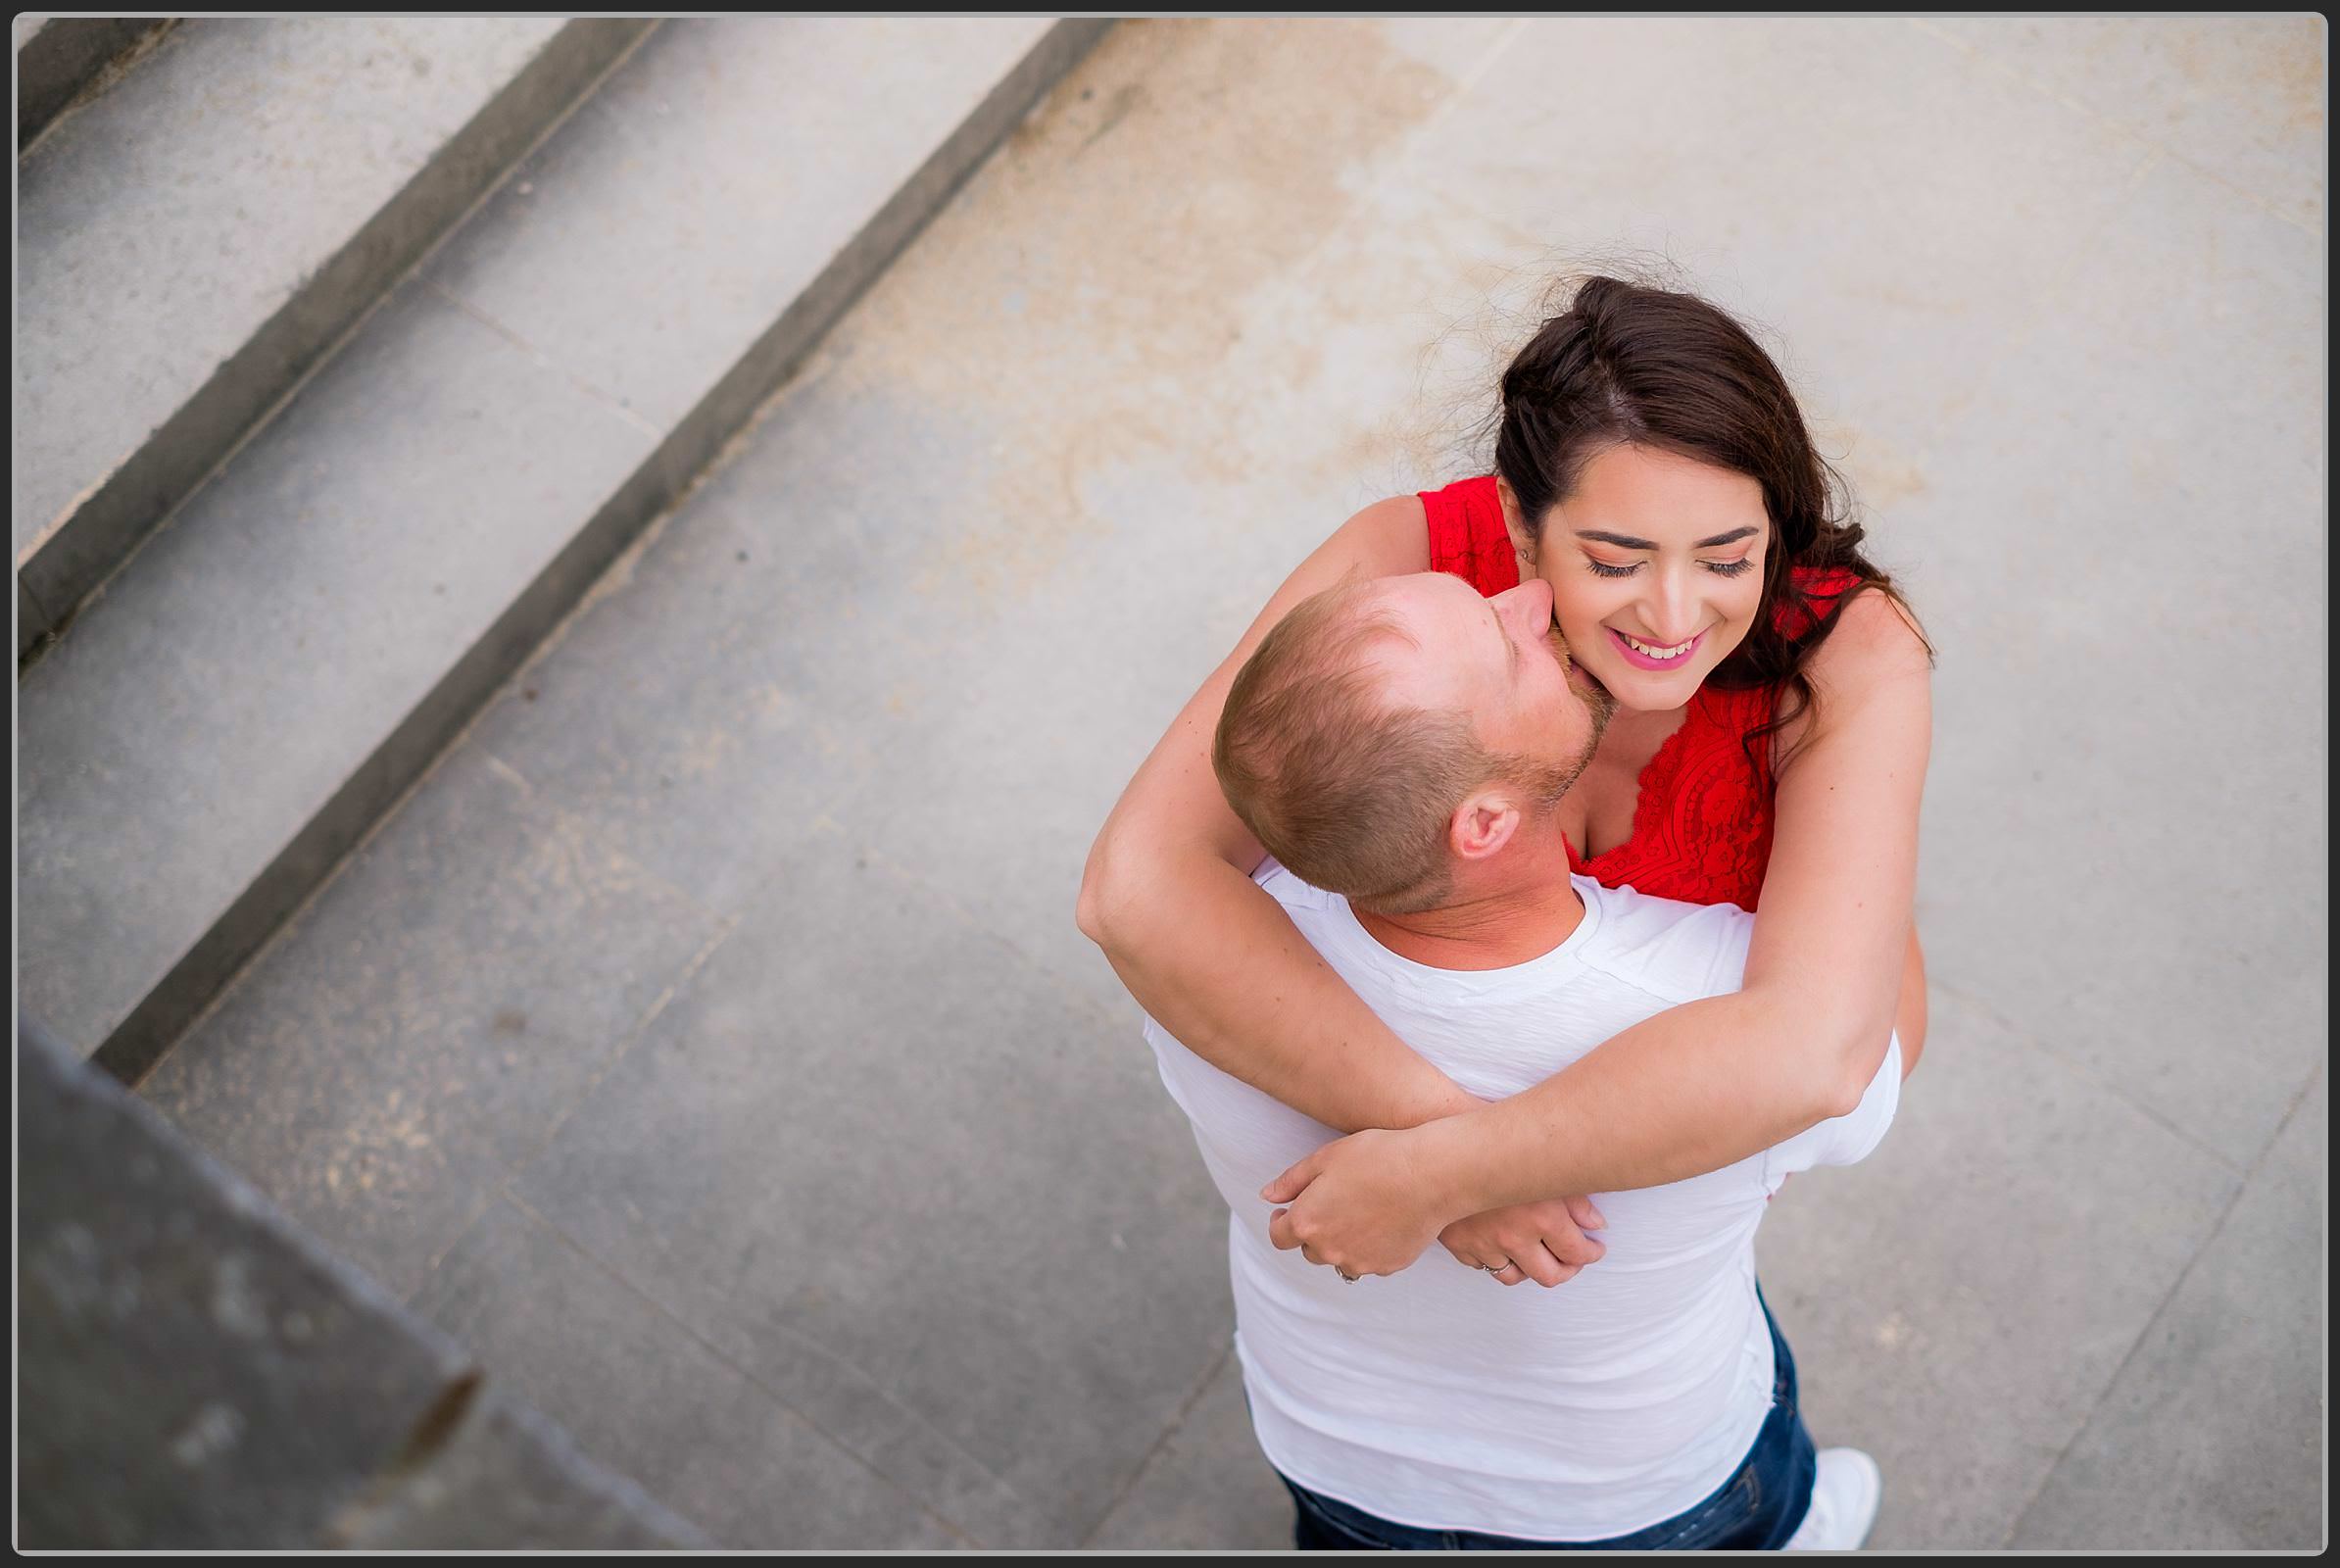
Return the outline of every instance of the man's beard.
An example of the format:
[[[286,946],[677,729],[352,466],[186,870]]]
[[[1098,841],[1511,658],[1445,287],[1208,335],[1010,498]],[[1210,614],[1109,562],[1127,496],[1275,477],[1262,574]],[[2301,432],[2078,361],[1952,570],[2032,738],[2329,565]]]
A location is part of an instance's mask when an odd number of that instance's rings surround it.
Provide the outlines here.
[[[1598,742],[1615,713],[1617,702],[1604,685],[1586,671],[1583,688],[1592,716],[1593,746],[1597,747]],[[1562,666],[1564,680],[1570,666],[1575,662],[1564,635],[1556,624],[1547,635],[1547,646]]]
[[[1515,754],[1502,758],[1503,773],[1527,791],[1541,811],[1554,808],[1589,763],[1616,710],[1616,700],[1600,684],[1587,678],[1583,691],[1590,717],[1589,736],[1581,754],[1566,762],[1553,763]],[[1547,635],[1546,646],[1565,674],[1570,661],[1567,644],[1557,625]]]

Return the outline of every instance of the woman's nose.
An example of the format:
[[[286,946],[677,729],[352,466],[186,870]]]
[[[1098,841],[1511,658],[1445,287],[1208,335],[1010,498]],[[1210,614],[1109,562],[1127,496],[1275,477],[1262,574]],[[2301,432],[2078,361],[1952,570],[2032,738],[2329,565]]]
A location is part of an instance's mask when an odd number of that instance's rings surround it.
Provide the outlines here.
[[[1652,595],[1642,608],[1652,639],[1662,646],[1674,646],[1686,641],[1697,632],[1698,602],[1684,573],[1666,571],[1653,574]]]

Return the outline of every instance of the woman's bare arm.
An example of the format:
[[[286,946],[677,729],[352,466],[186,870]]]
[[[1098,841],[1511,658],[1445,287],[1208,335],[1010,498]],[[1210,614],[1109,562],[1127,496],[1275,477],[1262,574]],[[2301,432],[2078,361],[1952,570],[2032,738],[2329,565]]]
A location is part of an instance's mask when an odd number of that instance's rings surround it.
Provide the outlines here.
[[[1612,1038],[1552,1078],[1510,1099],[1400,1133],[1363,1133],[1324,1147],[1262,1191],[1270,1201],[1292,1203],[1271,1221],[1271,1239],[1353,1273],[1389,1273],[1408,1265],[1441,1227],[1461,1216],[1551,1197],[1651,1187],[1722,1168],[1854,1107],[1882,1060],[1913,963],[1911,941],[1919,808],[1930,736],[1930,666],[1921,640],[1888,600],[1866,593],[1849,604],[1810,668],[1821,699],[1805,747],[1779,775],[1774,842],[1741,991],[1670,1008]]]
[[[1901,1046],[1904,1080],[1913,1071],[1923,1052],[1927,1026],[1928,1010],[1924,955],[1917,933],[1913,928],[1908,949],[1894,1027]]]
[[[1281,1242],[1316,1218],[1389,1233],[1436,1215],[1403,1262],[1448,1220],[1510,1204],[1681,1180],[1740,1160],[1854,1104],[1882,1056],[1908,958],[1919,802],[1930,730],[1929,673],[1922,645],[1891,606],[1873,594],[1854,599],[1810,668],[1822,697],[1820,728],[1779,778],[1773,851],[1743,991],[1676,1007],[1627,1031],[1536,1089],[1485,1107],[1395,1038],[1318,956],[1249,874],[1263,853],[1220,796],[1209,762],[1210,739],[1235,671],[1292,605],[1351,573],[1385,575],[1429,567],[1420,502],[1402,497],[1362,511],[1293,572],[1141,767],[1091,851],[1078,917],[1144,1007],[1203,1059],[1316,1118],[1343,1130],[1419,1128],[1355,1182],[1323,1182],[1276,1227]],[[1307,1161],[1320,1176],[1353,1138]]]
[[[1919,810],[1930,740],[1930,664],[1919,636],[1885,596],[1866,592],[1851,602],[1810,666],[1819,697],[1804,747],[1779,774],[1773,845],[1741,991],[1670,1008],[1618,1035],[1536,1088],[1428,1130],[1445,1141],[1428,1167],[1451,1172],[1453,1215],[1556,1195],[1644,1187],[1688,1178],[1746,1157],[1856,1104],[1884,1057],[1909,974],[1922,975],[1911,951]]]
[[[1384,576],[1430,569],[1426,523],[1421,500],[1410,496],[1379,502],[1356,514],[1291,574],[1226,660],[1187,704],[1122,795],[1090,853],[1079,900],[1079,927],[1100,946],[1134,998],[1180,1042],[1211,1064],[1340,1130],[1409,1127],[1481,1104],[1397,1038],[1319,956],[1275,900],[1249,878],[1265,853],[1225,803],[1210,762],[1211,741],[1232,680],[1258,643],[1294,604],[1351,575]]]

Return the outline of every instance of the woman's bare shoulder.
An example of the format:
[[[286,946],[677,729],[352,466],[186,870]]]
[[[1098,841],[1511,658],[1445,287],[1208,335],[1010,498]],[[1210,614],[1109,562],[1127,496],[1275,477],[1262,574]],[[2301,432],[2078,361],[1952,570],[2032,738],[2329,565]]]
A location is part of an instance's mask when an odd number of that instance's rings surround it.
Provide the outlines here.
[[[1431,562],[1426,512],[1418,496],[1402,496],[1375,502],[1352,514],[1303,560],[1277,590],[1255,630],[1261,634],[1302,598],[1345,580],[1428,571]]]
[[[1932,650],[1913,614],[1892,595],[1866,584],[1848,595],[1828,637],[1811,655],[1804,667],[1816,700],[1797,710],[1775,736],[1774,764],[1784,773],[1812,743],[1830,735],[1915,728],[1918,737],[1929,731]]]
[[[1327,546],[1337,545],[1370,575],[1390,575],[1429,570],[1431,560],[1426,507],[1419,494],[1387,497],[1360,510],[1337,530]]]
[[[1818,687],[1844,695],[1877,684],[1913,679],[1924,682],[1931,671],[1932,650],[1914,614],[1893,594],[1863,584],[1847,596],[1836,615],[1833,630],[1810,658],[1806,672]]]

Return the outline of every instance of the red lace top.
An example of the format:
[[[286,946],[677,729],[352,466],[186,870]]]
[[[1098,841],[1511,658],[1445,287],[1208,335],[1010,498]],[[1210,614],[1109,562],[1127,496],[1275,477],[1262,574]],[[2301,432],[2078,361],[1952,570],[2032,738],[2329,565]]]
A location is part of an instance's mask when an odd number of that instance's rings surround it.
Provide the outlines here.
[[[1641,770],[1631,834],[1625,842],[1587,860],[1569,845],[1572,868],[1611,888],[1629,884],[1641,893],[1702,904],[1731,903],[1755,910],[1772,845],[1774,794],[1767,748],[1758,743],[1759,765],[1748,762],[1741,737],[1772,718],[1778,688],[1727,691],[1703,685],[1691,701],[1685,718]],[[1419,494],[1426,507],[1433,567],[1458,575],[1488,597],[1519,585],[1518,561],[1505,523],[1494,477],[1489,474]],[[1797,569],[1795,581],[1823,611],[1858,580],[1851,572]],[[1782,606],[1779,624],[1792,636],[1813,618],[1795,607]]]

